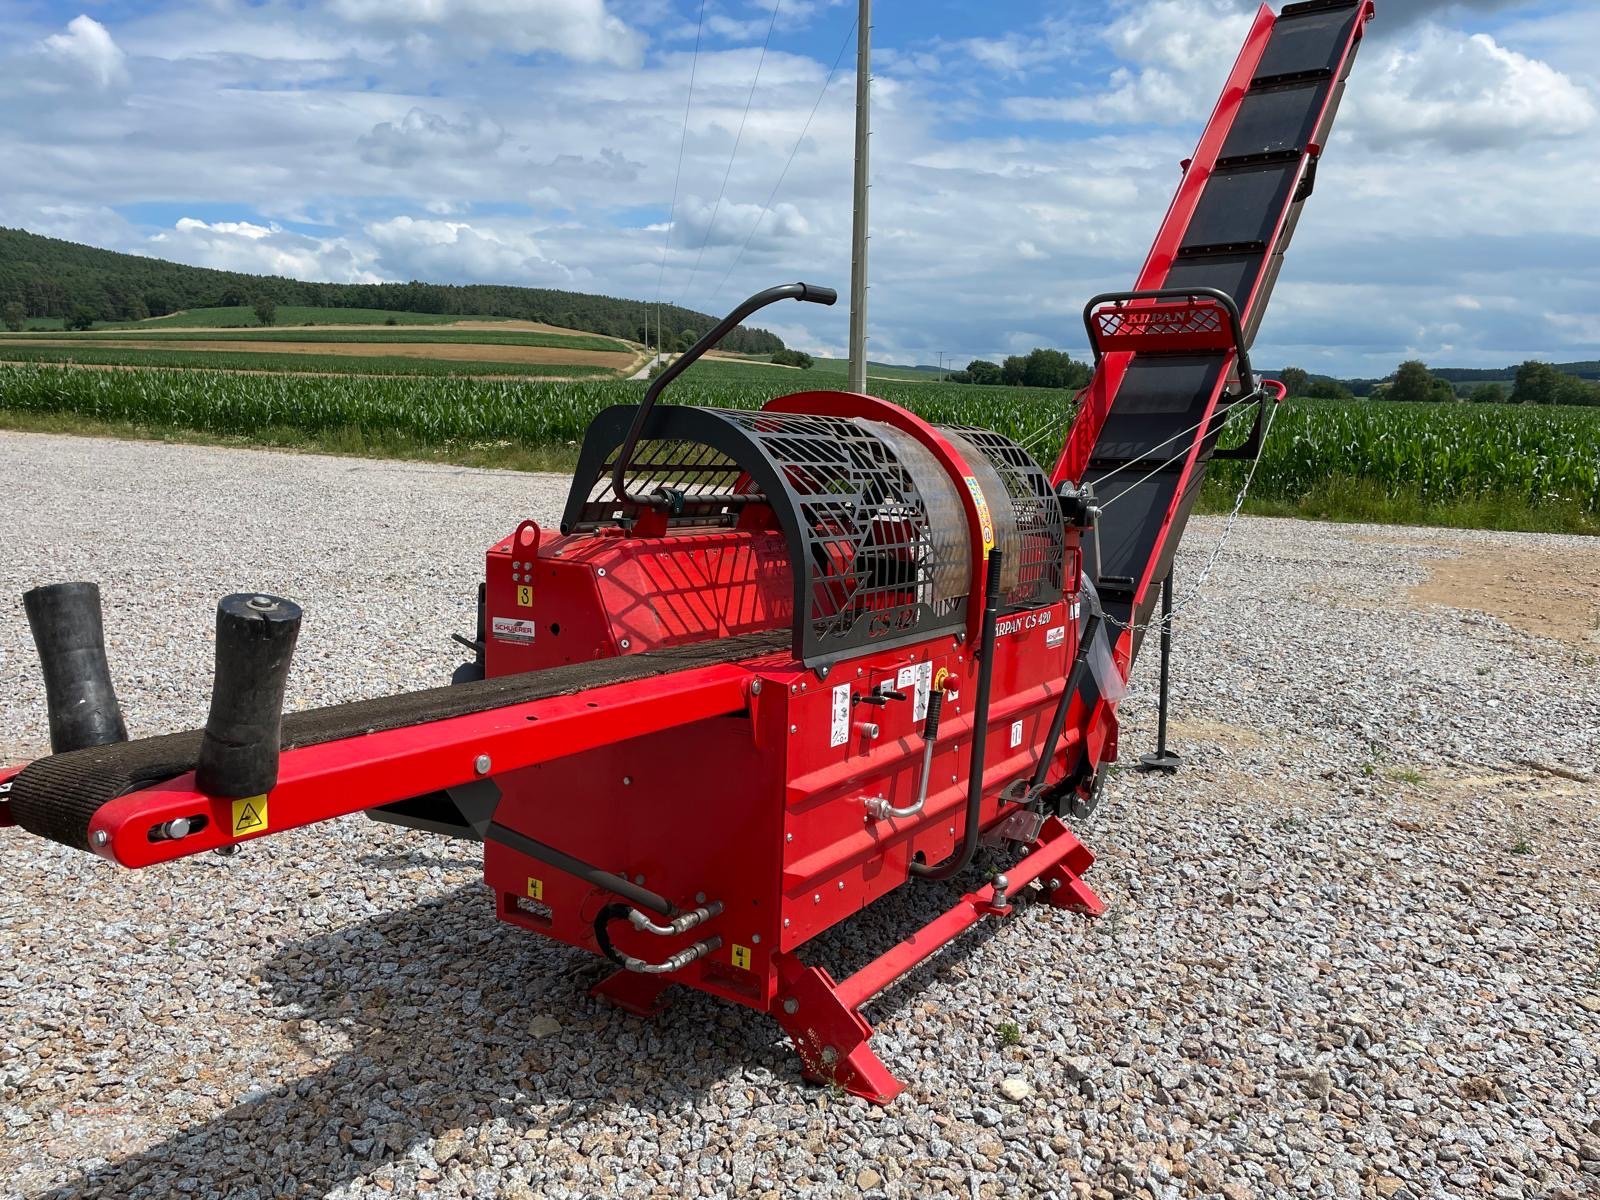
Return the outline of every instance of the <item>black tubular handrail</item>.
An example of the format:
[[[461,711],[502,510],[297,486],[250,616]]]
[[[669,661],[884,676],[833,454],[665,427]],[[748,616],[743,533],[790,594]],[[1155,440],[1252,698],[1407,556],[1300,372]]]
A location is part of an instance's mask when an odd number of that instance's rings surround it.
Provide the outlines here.
[[[666,387],[749,316],[760,309],[785,299],[831,306],[837,301],[837,290],[801,282],[766,289],[747,298],[697,341],[653,381],[639,407],[626,437],[618,452],[612,475],[612,490],[619,502],[646,505],[658,503],[657,498],[630,495],[626,489],[626,476],[649,415],[660,395]]]
[[[1083,320],[1097,368],[1103,358],[1093,320],[1094,312],[1101,304],[1112,303],[1120,305],[1133,300],[1184,300],[1207,299],[1220,304],[1228,315],[1237,361],[1239,379],[1246,394],[1253,393],[1255,387],[1239,309],[1233,298],[1222,290],[1209,287],[1179,287],[1103,293],[1094,296],[1086,304],[1083,311]]]

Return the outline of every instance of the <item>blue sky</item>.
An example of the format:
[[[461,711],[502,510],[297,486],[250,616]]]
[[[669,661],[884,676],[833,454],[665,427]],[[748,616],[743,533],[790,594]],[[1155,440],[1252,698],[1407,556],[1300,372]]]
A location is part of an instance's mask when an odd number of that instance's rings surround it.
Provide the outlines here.
[[[421,279],[575,288],[721,311],[755,288],[801,276],[844,288],[848,281],[854,0],[777,0],[733,0],[706,0],[698,61],[693,54],[701,0],[188,0],[182,3],[0,3],[1,224],[192,263],[329,280]],[[1040,345],[1081,346],[1077,311],[1088,294],[1130,284],[1255,8],[1244,0],[1010,0],[1006,3],[877,0],[871,329],[873,357],[910,362],[1002,356]],[[1600,6],[1570,0],[1383,0],[1257,349],[1257,361],[1350,375],[1384,375],[1407,356],[1464,366],[1600,357],[1600,67]],[[796,346],[838,353],[845,339],[845,312],[796,306],[774,312],[774,327]],[[696,77],[676,206],[672,198],[692,66]],[[814,106],[816,113],[769,211],[764,207]]]

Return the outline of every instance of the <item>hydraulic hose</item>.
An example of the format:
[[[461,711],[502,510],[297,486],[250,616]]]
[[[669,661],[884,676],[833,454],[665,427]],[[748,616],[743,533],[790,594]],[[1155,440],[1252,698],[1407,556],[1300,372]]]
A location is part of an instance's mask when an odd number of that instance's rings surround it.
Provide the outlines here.
[[[930,695],[922,732],[924,743],[920,782],[916,799],[911,805],[900,808],[892,807],[884,797],[873,798],[867,802],[868,813],[877,820],[903,819],[919,815],[925,806],[931,777],[932,761],[944,696],[943,690],[934,689]]]
[[[985,577],[985,597],[982,624],[982,637],[973,716],[968,788],[964,827],[960,847],[955,856],[936,866],[914,863],[910,865],[910,873],[921,878],[939,881],[949,879],[970,865],[979,841],[990,705],[999,609],[1002,589],[1001,575],[1002,551],[997,547],[989,551]]]
[[[659,962],[651,962],[635,958],[618,950],[610,938],[609,926],[616,921],[627,920],[641,928],[635,918],[638,914],[626,904],[609,904],[601,909],[594,920],[593,929],[597,944],[606,958],[623,969],[634,973],[660,975],[673,973],[719,949],[723,943],[721,936],[716,935],[695,943]],[[706,908],[684,916],[700,915],[698,920],[684,925],[687,929],[717,914]],[[721,912],[721,904],[715,904],[715,910]],[[655,932],[664,927],[653,927],[650,931]]]

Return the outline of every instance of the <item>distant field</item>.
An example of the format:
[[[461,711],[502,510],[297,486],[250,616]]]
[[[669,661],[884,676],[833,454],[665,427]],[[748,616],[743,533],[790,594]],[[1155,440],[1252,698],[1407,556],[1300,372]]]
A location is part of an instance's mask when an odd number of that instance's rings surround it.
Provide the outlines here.
[[[373,309],[281,306],[276,309],[275,324],[279,327],[294,324],[386,325],[392,323],[399,325],[430,325],[447,324],[467,319],[478,321],[493,321],[499,318],[481,317],[465,318],[459,315],[418,313]],[[261,327],[251,306],[237,306],[190,310],[137,322],[110,322],[97,324],[96,329],[132,328],[145,329],[165,327],[200,328]]]
[[[204,370],[76,371],[43,365],[0,368],[0,426],[209,439],[508,466],[569,467],[588,423],[605,406],[638,402],[643,385],[600,375],[581,380],[471,379],[472,364],[403,360],[396,372],[457,377],[398,379],[365,377],[334,357],[335,378]],[[1280,409],[1254,482],[1247,511],[1343,520],[1600,533],[1600,408],[1293,400]],[[892,381],[873,384],[872,393],[911,408],[935,423],[991,427],[1022,442],[1046,467],[1054,461],[1071,420],[1073,394],[1063,391]],[[695,365],[667,394],[672,403],[751,409],[778,394],[831,384],[827,374],[736,363]],[[1201,502],[1212,510],[1229,507],[1248,464],[1222,461],[1212,466]],[[252,368],[271,355],[241,355]],[[290,369],[307,369],[306,358],[296,355]],[[90,348],[82,353],[117,353],[116,348]]]
[[[278,310],[279,324],[269,327],[254,325],[254,312],[241,308],[197,310],[156,320],[76,332],[53,330],[0,334],[0,362],[99,367],[141,367],[332,374],[513,376],[550,378],[613,377],[628,373],[642,360],[638,349],[620,340],[523,321],[480,320],[376,310],[284,307]],[[253,327],[232,328],[248,318]]]
[[[774,374],[788,379],[792,388],[809,386],[821,389],[837,389],[843,387],[848,377],[848,360],[816,358],[812,367],[803,369],[777,366],[767,356],[722,356],[703,360],[692,368],[696,372],[705,372],[708,377],[723,379],[763,380]],[[938,383],[938,374],[934,371],[869,363],[868,381],[920,383]]]
[[[278,343],[375,344],[467,344],[525,346],[613,352],[632,352],[632,348],[621,342],[600,336],[536,331],[457,330],[450,327],[392,328],[380,326],[371,329],[333,330],[310,328],[265,328],[247,331],[205,328],[204,341],[249,344]],[[136,327],[82,332],[0,333],[0,348],[37,343],[43,340],[111,344],[142,340],[177,342],[197,337],[194,329],[152,328],[142,325]]]
[[[349,375],[566,377],[606,378],[616,376],[616,368],[568,362],[526,362],[481,360],[468,357],[445,359],[413,356],[276,353],[264,351],[230,351],[146,349],[97,345],[66,347],[43,347],[0,344],[0,364],[51,364],[61,366],[200,369],[212,372],[259,372]]]

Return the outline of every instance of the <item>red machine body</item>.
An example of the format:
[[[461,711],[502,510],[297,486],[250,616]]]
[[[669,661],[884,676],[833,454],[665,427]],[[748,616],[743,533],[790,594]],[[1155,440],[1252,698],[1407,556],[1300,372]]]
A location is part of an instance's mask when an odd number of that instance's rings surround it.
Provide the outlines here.
[[[1370,7],[1364,0],[1312,0],[1260,13],[1134,292],[1102,299],[1085,313],[1098,367],[1052,476],[1012,442],[983,430],[939,429],[907,410],[867,396],[823,391],[779,398],[759,413],[666,408],[603,413],[590,430],[560,531],[525,520],[487,553],[473,682],[286,717],[274,782],[258,795],[206,793],[196,775],[197,734],[68,750],[0,779],[0,820],[138,868],[353,812],[484,841],[484,871],[500,919],[611,959],[619,967],[595,991],[638,1012],[655,1012],[666,986],[682,983],[773,1015],[791,1037],[808,1075],[884,1103],[902,1087],[871,1051],[861,1005],[977,921],[1011,915],[1023,896],[1092,915],[1104,907],[1082,879],[1094,859],[1061,818],[1090,809],[1116,748],[1116,699],[1171,558],[1227,412],[1274,398],[1252,378],[1246,353],[1304,200]],[[908,882],[930,887],[970,861],[977,835],[1013,861],[997,877],[960,895],[943,915],[841,982],[804,957],[810,940]]]

